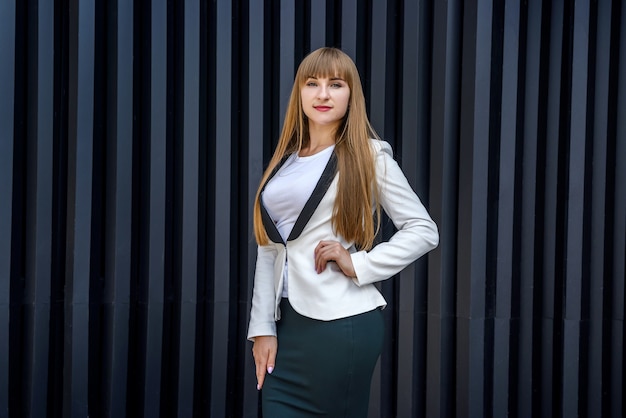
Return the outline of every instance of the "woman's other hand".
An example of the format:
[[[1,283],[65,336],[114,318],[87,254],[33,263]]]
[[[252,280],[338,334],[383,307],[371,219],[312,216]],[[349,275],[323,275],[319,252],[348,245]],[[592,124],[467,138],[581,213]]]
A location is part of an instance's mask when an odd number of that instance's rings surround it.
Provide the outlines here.
[[[275,361],[277,350],[277,338],[274,336],[257,336],[255,338],[252,350],[256,366],[257,390],[261,390],[267,373],[271,374],[275,367]]]
[[[328,261],[334,261],[344,274],[349,277],[356,277],[350,253],[337,241],[320,241],[316,247],[314,252],[315,260],[315,267],[318,274],[325,270]]]

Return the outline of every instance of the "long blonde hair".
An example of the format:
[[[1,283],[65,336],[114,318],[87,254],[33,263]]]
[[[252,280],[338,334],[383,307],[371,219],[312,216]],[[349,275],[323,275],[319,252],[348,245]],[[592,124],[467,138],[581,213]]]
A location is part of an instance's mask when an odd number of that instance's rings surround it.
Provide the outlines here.
[[[332,218],[334,232],[361,249],[370,250],[380,225],[380,207],[378,203],[378,190],[375,178],[375,164],[373,151],[370,145],[370,138],[379,138],[369,122],[366,111],[365,100],[358,71],[352,59],[339,49],[325,47],[311,52],[300,64],[294,82],[280,138],[275,151],[263,176],[256,194],[253,218],[256,241],[260,245],[268,245],[269,239],[261,218],[260,196],[264,186],[273,171],[284,157],[309,146],[308,120],[301,106],[301,88],[309,77],[314,76],[319,78],[340,77],[348,84],[351,93],[347,112],[335,135],[335,151],[339,173],[338,188]],[[375,204],[375,215],[371,210]]]

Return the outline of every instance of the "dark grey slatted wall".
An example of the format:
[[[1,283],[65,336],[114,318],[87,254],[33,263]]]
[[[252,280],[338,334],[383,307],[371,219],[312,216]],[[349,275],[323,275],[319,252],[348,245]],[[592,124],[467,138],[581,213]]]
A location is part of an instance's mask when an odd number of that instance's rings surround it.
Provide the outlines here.
[[[515,263],[510,266],[518,293],[515,304],[519,333],[509,340],[514,354],[518,352],[518,358],[513,357],[510,361],[510,367],[518,371],[517,386],[509,391],[513,405],[517,405],[519,416],[541,416],[539,405],[548,405],[549,399],[541,399],[540,383],[544,377],[539,372],[542,359],[540,353],[547,336],[543,337],[543,330],[548,328],[546,322],[535,316],[535,309],[540,306],[539,291],[541,284],[534,286],[534,277],[540,275],[541,260],[535,252],[535,239],[542,243],[541,230],[532,226],[535,221],[535,211],[541,214],[540,219],[545,219],[545,214],[537,202],[540,201],[537,188],[537,149],[536,144],[545,127],[546,102],[545,98],[546,60],[549,59],[542,36],[548,26],[550,15],[540,1],[529,2],[526,12],[526,30],[519,33],[526,33],[526,38],[520,36],[520,64],[525,63],[518,72],[520,79],[519,95],[525,99],[516,116],[515,126],[518,133],[518,142],[516,162],[519,166],[523,160],[525,168],[516,178],[518,187],[514,191],[517,222],[514,226],[517,231],[517,247]],[[521,11],[520,22],[525,19]]]
[[[106,80],[108,87],[106,91],[106,144],[102,149],[108,157],[105,164],[107,174],[104,187],[105,205],[105,216],[103,222],[107,234],[101,242],[104,247],[104,285],[101,289],[102,305],[103,333],[110,342],[101,353],[100,391],[96,398],[100,399],[103,415],[124,416],[127,390],[127,377],[129,370],[129,341],[131,273],[132,217],[132,182],[127,180],[133,177],[133,90],[136,83],[133,79],[133,43],[135,39],[133,20],[133,3],[120,3],[110,2],[106,14],[106,37],[109,47],[107,51]]]
[[[245,340],[256,252],[251,219],[257,183],[276,143],[297,64],[308,51],[326,45],[342,47],[358,63],[374,128],[391,144],[404,171],[440,226],[440,248],[380,286],[390,305],[384,312],[388,338],[373,378],[370,417],[580,416],[617,417],[624,415],[624,307],[626,259],[626,8],[620,0],[578,1],[411,1],[357,0],[317,1],[30,0],[0,2],[0,207],[0,417],[255,417],[260,415],[250,343]]]
[[[606,228],[614,251],[607,250],[607,272],[607,276],[615,279],[610,280],[605,298],[606,306],[603,321],[610,322],[605,329],[607,334],[605,338],[606,343],[603,347],[603,386],[607,387],[611,393],[624,388],[624,335],[626,330],[624,326],[625,313],[624,308],[626,290],[624,278],[626,274],[626,257],[621,256],[626,253],[626,181],[626,168],[624,164],[618,164],[626,155],[626,117],[626,75],[624,70],[626,63],[626,7],[614,7],[612,25],[620,28],[620,34],[613,30],[611,40],[618,45],[613,50],[619,50],[618,58],[612,53],[611,60],[611,69],[612,79],[617,81],[617,88],[613,85],[609,89],[611,99],[609,103],[616,109],[613,130],[616,138],[622,138],[613,143],[611,149],[615,153],[606,155],[615,168],[606,172],[613,175],[615,183],[607,188],[608,195],[613,194],[613,200],[608,199],[608,203],[613,203],[613,210],[607,209],[607,222],[612,222],[612,228]],[[623,401],[619,396],[608,396],[604,395],[602,406],[616,414],[625,408]]]
[[[0,30],[0,48],[4,51],[7,57],[0,62],[0,97],[4,97],[0,104],[0,180],[0,234],[0,389],[0,415],[8,417],[9,392],[9,336],[10,300],[11,245],[11,238],[13,219],[13,189],[14,185],[13,172],[13,162],[14,146],[13,142],[15,105],[13,88],[15,81],[15,57],[16,39],[15,35],[16,19],[16,5],[12,2],[3,2],[0,6],[0,20],[3,24]]]

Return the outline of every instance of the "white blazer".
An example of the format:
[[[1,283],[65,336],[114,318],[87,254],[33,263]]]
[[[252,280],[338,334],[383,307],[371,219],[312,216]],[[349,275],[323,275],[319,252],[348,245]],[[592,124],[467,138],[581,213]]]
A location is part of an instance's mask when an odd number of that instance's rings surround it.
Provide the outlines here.
[[[280,320],[280,303],[283,285],[283,270],[288,259],[289,301],[295,311],[306,317],[327,321],[358,314],[386,306],[386,301],[373,283],[392,277],[418,258],[437,246],[439,237],[437,227],[393,158],[391,146],[386,141],[370,140],[376,154],[376,179],[379,186],[380,204],[398,230],[388,241],[379,243],[369,251],[357,251],[354,244],[335,234],[331,222],[339,174],[336,168],[336,156],[332,156],[311,196],[301,212],[285,244],[264,207],[261,208],[264,225],[270,239],[270,244],[258,247],[248,338],[253,341],[255,336],[276,335],[276,321]],[[329,262],[325,270],[319,274],[315,270],[314,249],[321,240],[337,240],[350,252],[356,275],[355,279],[346,277],[335,263]]]

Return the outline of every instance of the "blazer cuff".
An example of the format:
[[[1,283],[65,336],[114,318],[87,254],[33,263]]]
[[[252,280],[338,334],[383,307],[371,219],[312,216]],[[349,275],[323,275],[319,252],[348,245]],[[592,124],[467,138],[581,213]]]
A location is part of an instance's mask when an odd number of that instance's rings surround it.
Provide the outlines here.
[[[378,281],[377,278],[367,277],[366,278],[368,269],[367,266],[368,261],[367,258],[367,251],[362,250],[351,254],[351,257],[355,273],[356,276],[351,278],[355,284],[357,284],[359,287],[368,284]]]
[[[259,323],[249,327],[247,338],[250,341],[254,342],[256,336],[277,336],[276,329],[276,324],[273,320],[272,322],[267,322]]]

